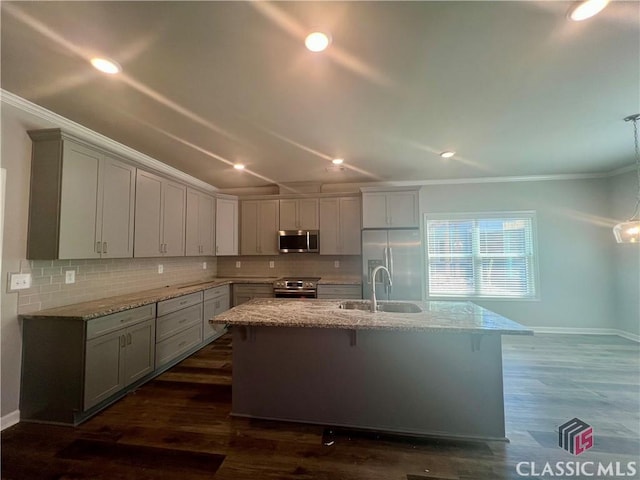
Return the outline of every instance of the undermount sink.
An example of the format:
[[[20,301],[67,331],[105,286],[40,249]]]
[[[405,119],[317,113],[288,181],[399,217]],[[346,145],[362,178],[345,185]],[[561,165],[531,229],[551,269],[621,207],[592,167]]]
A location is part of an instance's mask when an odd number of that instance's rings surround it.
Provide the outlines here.
[[[419,313],[423,311],[418,305],[408,302],[391,302],[381,301],[377,303],[378,308],[377,310],[381,312],[394,313]],[[371,301],[344,301],[339,306],[340,309],[370,311],[371,309]]]

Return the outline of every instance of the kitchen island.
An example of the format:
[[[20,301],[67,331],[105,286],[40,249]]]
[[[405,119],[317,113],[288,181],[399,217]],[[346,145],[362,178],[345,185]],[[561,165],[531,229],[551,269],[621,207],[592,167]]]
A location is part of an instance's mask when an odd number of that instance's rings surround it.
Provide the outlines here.
[[[256,299],[220,314],[209,322],[233,325],[233,386],[232,415],[248,417],[300,422],[414,435],[477,439],[505,440],[501,334],[533,334],[531,330],[470,302],[412,302],[422,310],[416,313],[366,312],[366,301]]]

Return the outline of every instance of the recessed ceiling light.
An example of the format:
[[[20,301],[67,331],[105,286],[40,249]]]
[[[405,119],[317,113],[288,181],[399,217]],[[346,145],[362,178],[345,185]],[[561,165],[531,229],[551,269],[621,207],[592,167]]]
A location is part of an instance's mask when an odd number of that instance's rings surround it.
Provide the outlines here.
[[[568,15],[571,20],[580,21],[587,19],[597,14],[606,7],[610,0],[583,0],[583,1],[576,3],[569,11]]]
[[[325,33],[318,31],[314,31],[308,35],[305,39],[305,45],[307,49],[313,52],[320,52],[326,49],[329,45],[331,40],[329,36]]]
[[[234,169],[239,170],[243,170],[245,169],[245,165],[243,164],[234,164],[233,167]]]
[[[100,58],[96,57],[91,59],[91,63],[95,68],[104,73],[111,74],[116,74],[121,72],[122,70],[121,66],[115,61],[104,58]]]
[[[341,158],[336,158],[332,160],[332,163],[335,165],[339,165],[343,164],[344,160]]]
[[[450,158],[454,156],[456,152],[452,151],[445,151],[440,154],[440,156],[443,158]]]

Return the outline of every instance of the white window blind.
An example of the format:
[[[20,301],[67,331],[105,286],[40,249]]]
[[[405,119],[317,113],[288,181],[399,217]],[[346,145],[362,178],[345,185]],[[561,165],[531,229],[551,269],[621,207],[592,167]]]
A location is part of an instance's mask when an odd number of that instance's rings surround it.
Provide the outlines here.
[[[427,268],[429,296],[522,298],[536,298],[536,263],[534,243],[534,212],[517,213],[489,215],[485,214],[476,214],[446,218],[427,217],[426,222]]]

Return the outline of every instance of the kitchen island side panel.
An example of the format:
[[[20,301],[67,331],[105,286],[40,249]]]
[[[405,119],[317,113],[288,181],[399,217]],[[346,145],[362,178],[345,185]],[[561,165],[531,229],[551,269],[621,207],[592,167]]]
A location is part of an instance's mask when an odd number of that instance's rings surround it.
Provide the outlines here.
[[[505,439],[502,367],[501,336],[457,333],[281,327],[233,327],[233,415],[359,428],[418,435]]]

